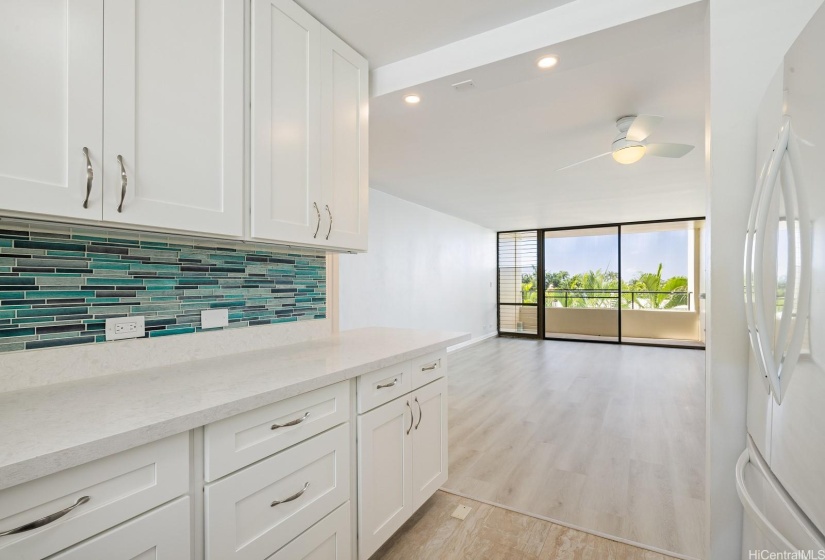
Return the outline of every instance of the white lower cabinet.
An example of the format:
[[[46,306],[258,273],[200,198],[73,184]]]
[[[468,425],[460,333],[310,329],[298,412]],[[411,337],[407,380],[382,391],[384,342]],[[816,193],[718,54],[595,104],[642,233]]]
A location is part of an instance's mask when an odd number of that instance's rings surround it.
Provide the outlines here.
[[[187,496],[170,503],[48,558],[48,560],[180,560],[191,558],[190,524],[190,502]]]
[[[414,420],[409,396],[403,396],[358,417],[358,501],[359,523],[359,558],[366,559],[386,541],[413,513],[412,488],[412,438],[410,431]]]
[[[206,486],[205,499],[206,558],[210,560],[264,560],[350,498],[350,449],[351,435],[348,422]]]
[[[443,378],[438,381],[425,386],[413,393],[413,403],[418,417],[412,433],[413,439],[412,497],[414,510],[418,508],[432,496],[446,481],[448,476],[447,447],[447,379]]]
[[[346,560],[351,558],[351,547],[352,531],[350,519],[350,503],[347,502],[305,532],[267,560]]]
[[[358,509],[359,559],[366,560],[447,480],[447,379],[441,379],[359,416],[358,421]]]
[[[446,355],[436,353],[364,374],[358,380],[340,382],[223,419],[193,432],[182,433],[0,491],[0,560],[350,560],[357,545],[359,559],[366,560],[428,500],[447,479],[447,402]],[[357,440],[351,420],[357,418]],[[351,515],[357,510],[357,532]],[[357,479],[358,492],[350,491]]]
[[[27,560],[39,560],[91,537],[187,493],[189,489],[189,433],[183,433],[171,437],[110,456],[0,491],[0,533],[9,532],[0,537],[0,559]]]

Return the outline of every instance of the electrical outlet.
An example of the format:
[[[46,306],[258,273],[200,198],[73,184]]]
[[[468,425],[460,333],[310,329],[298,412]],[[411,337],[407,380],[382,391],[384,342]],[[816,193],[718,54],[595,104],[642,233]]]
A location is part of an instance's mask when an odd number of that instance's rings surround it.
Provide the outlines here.
[[[126,317],[110,318],[106,320],[105,332],[107,341],[112,340],[116,340],[145,337],[145,318],[142,316],[128,316]]]

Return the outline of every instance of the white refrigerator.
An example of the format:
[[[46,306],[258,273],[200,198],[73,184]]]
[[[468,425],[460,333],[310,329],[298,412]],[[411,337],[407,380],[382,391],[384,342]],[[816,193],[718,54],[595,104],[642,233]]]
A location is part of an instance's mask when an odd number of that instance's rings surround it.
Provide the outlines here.
[[[748,441],[737,465],[736,484],[744,510],[742,559],[770,558],[769,553],[805,551],[806,555],[784,557],[825,559],[825,354],[825,6],[821,7],[789,50],[760,107],[757,146],[761,168],[755,191],[745,243],[745,296],[751,349],[748,388]]]

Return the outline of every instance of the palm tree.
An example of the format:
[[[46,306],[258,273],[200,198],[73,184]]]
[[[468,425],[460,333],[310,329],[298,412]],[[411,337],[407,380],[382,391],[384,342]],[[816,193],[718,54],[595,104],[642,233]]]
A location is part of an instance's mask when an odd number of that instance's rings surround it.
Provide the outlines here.
[[[644,292],[640,294],[628,294],[624,299],[624,307],[631,303],[627,300],[628,295],[640,308],[655,309],[670,309],[687,305],[687,278],[682,276],[674,276],[663,282],[662,277],[663,266],[660,262],[656,273],[640,273],[638,277],[630,281],[623,291],[632,292]]]

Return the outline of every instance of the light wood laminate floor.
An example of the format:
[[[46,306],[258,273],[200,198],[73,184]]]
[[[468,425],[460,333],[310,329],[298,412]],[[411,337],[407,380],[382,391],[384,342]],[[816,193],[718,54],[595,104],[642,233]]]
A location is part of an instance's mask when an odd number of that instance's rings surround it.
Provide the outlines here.
[[[413,515],[411,519],[378,551],[372,556],[371,560],[550,560],[670,560],[667,556],[634,547],[500,508],[439,491]],[[464,521],[450,517],[459,504],[473,508]]]
[[[702,558],[704,538],[705,392],[704,351],[572,342],[495,338],[449,355],[449,478],[444,488],[475,498],[693,558]]]

